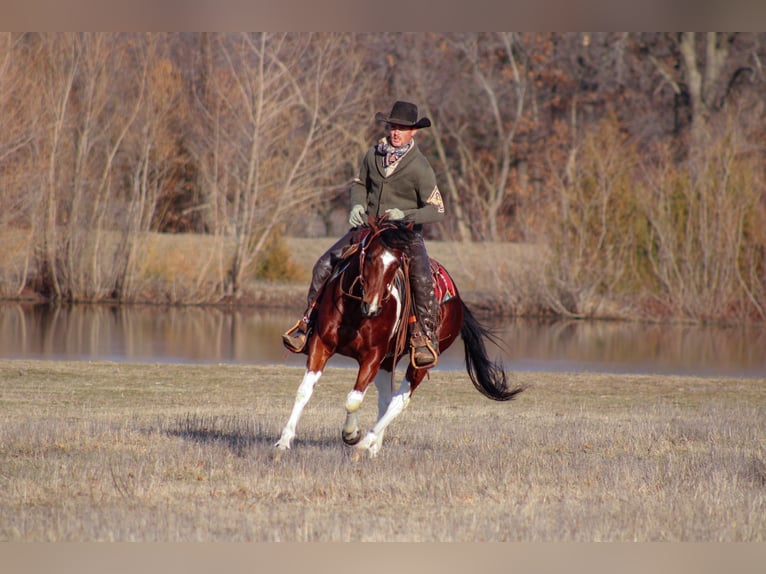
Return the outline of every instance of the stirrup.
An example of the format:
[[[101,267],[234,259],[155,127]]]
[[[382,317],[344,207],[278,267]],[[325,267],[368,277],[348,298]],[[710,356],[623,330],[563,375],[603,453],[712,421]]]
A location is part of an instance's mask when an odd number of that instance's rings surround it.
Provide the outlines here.
[[[309,325],[304,319],[300,319],[295,325],[282,335],[282,340],[285,347],[290,351],[294,353],[300,353],[304,351],[308,338]]]
[[[433,346],[427,337],[420,332],[415,332],[411,338],[411,343],[410,362],[414,369],[425,369],[434,367],[438,362],[438,353]],[[430,357],[425,356],[426,350],[430,355]]]

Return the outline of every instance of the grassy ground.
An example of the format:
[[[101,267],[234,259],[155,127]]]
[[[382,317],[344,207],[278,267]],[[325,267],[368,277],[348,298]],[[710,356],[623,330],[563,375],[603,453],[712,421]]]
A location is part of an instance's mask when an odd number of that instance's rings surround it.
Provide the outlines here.
[[[480,397],[462,372],[436,372],[417,391],[407,411],[391,425],[379,458],[355,461],[339,437],[352,371],[328,369],[303,417],[293,449],[276,462],[273,447],[290,410],[303,369],[282,367],[158,365],[0,361],[0,541],[765,541],[766,526],[766,380],[588,374],[512,373],[512,381],[532,385],[515,402],[495,403]],[[376,410],[373,389],[363,408],[363,424],[370,425]]]

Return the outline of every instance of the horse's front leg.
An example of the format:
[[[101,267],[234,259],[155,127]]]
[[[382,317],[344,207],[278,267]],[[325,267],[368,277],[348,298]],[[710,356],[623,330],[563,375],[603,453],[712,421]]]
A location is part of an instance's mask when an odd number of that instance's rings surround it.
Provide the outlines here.
[[[342,430],[342,438],[345,443],[349,445],[355,445],[360,441],[362,434],[359,428],[358,416],[365,394],[370,382],[378,376],[379,370],[379,358],[373,357],[360,364],[356,382],[352,391],[347,395],[345,404],[346,414],[346,418]]]
[[[281,451],[290,448],[295,435],[297,425],[304,409],[312,395],[315,386],[321,377],[324,367],[329,359],[331,352],[321,341],[318,337],[314,337],[310,343],[309,353],[306,370],[302,381],[297,391],[295,400],[290,417],[284,427],[280,438],[274,446]]]
[[[358,415],[362,397],[349,393],[347,397],[345,405],[346,411],[346,416],[342,430],[342,438],[345,444],[352,446],[357,444],[361,438],[361,433],[359,427],[359,420]]]

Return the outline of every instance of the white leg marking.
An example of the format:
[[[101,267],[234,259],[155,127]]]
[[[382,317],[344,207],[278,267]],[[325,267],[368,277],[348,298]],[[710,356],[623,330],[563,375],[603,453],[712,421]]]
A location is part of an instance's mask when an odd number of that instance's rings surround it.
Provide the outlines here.
[[[378,411],[377,420],[381,419],[387,410],[392,399],[393,385],[392,374],[384,371],[379,371],[374,381],[378,392]],[[382,431],[378,436],[378,441],[382,444],[384,433],[386,431]]]
[[[294,405],[291,414],[287,423],[283,429],[280,439],[275,446],[281,450],[289,449],[292,441],[295,435],[296,428],[304,408],[313,394],[313,390],[315,385],[322,375],[322,371],[314,372],[307,370],[297,391]]]
[[[410,383],[405,377],[400,388],[392,398],[385,412],[358,445],[358,448],[368,450],[370,457],[375,457],[378,453],[382,445],[382,438],[388,425],[406,408],[409,403],[411,390]]]
[[[350,413],[357,411],[360,407],[363,401],[364,397],[364,393],[356,390],[352,390],[347,396],[345,405],[346,411]]]
[[[386,428],[409,404],[411,390],[410,383],[405,377],[399,389],[392,398],[388,407],[385,413],[376,423],[371,431],[376,434],[383,432]]]
[[[388,408],[389,404],[391,400],[393,391],[392,386],[392,374],[381,370],[379,370],[374,380],[374,383],[377,389],[378,395],[378,420],[380,420]]]

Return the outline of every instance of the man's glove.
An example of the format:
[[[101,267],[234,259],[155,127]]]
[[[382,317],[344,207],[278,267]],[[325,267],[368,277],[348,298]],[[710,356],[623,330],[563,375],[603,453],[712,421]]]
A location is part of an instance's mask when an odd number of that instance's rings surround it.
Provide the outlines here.
[[[365,223],[365,209],[363,205],[359,204],[355,204],[350,211],[349,222],[353,227],[359,226]]]
[[[391,220],[400,220],[404,219],[405,215],[402,210],[397,208],[393,208],[385,211],[386,217]]]

